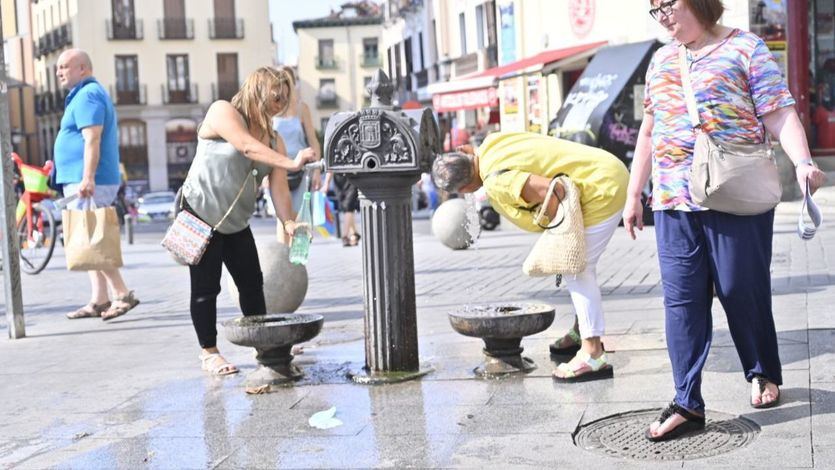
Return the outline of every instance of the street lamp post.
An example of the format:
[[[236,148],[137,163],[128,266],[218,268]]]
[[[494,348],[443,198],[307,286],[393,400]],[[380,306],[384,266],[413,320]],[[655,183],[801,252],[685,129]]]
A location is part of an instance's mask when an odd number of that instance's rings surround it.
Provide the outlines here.
[[[2,190],[0,194],[0,225],[5,236],[0,235],[2,239],[2,259],[4,295],[9,338],[14,339],[25,337],[25,329],[20,278],[19,249],[15,218],[16,199],[12,182],[13,169],[11,155],[12,150],[10,138],[11,134],[9,121],[10,115],[8,104],[8,92],[6,76],[4,48],[0,48],[0,175],[2,179]],[[2,37],[2,11],[0,11],[0,37]]]

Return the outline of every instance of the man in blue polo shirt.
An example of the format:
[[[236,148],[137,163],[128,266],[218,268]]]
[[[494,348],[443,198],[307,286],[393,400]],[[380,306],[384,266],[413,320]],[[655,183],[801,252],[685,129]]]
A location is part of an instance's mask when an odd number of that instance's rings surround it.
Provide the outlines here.
[[[118,130],[116,113],[109,95],[92,75],[92,64],[88,55],[83,50],[71,49],[60,54],[57,64],[57,76],[60,86],[69,90],[59,132],[55,142],[54,153],[57,183],[63,184],[64,196],[80,195],[67,209],[81,210],[89,206],[89,198],[99,207],[111,206],[115,199],[120,183]],[[71,319],[98,317],[108,320],[125,314],[139,303],[133,292],[128,289],[118,269],[101,271],[89,271],[92,289],[91,301],[77,310],[66,315]],[[114,300],[110,302],[108,284],[113,292]]]

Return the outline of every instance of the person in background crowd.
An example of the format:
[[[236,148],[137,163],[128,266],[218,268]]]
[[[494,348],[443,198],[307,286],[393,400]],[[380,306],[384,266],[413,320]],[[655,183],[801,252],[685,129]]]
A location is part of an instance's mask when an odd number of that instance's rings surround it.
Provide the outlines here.
[[[63,184],[64,197],[75,195],[80,196],[66,207],[71,210],[81,210],[88,207],[91,198],[99,208],[114,205],[121,181],[119,167],[119,148],[116,112],[109,94],[92,75],[93,67],[88,54],[78,49],[69,49],[60,54],[57,63],[57,77],[61,87],[69,90],[59,132],[54,145],[54,154],[57,184]],[[139,304],[139,300],[126,285],[118,268],[109,270],[88,272],[92,288],[90,302],[65,316],[70,319],[97,317],[107,321],[125,314]],[[113,294],[113,302],[109,297],[108,284]]]
[[[316,156],[316,160],[321,159],[321,149],[312,120],[309,108],[301,99],[293,68],[284,65],[278,69],[292,78],[293,96],[287,109],[273,117],[273,129],[284,141],[288,155],[294,155],[303,148],[311,148]],[[318,169],[309,174],[302,170],[288,173],[287,177],[292,197],[292,208],[294,212],[299,212],[304,193],[309,190],[316,191],[320,189],[321,183],[321,173]]]

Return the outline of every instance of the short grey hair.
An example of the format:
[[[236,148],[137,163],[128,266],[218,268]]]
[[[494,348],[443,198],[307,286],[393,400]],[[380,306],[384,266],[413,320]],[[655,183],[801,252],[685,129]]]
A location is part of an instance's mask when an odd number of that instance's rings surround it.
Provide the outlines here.
[[[472,181],[474,176],[472,156],[461,152],[450,152],[437,157],[433,163],[432,172],[432,178],[436,187],[450,193],[457,192]]]

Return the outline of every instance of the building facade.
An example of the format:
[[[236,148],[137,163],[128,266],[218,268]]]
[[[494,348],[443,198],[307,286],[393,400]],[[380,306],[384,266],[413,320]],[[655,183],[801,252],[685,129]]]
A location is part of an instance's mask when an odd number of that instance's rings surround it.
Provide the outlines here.
[[[382,52],[386,58],[388,66],[386,70],[396,85],[395,101],[401,106],[411,101],[424,105],[431,104],[431,97],[426,86],[444,79],[439,61],[438,46],[436,35],[436,22],[433,15],[436,0],[390,0],[384,4],[384,20],[382,34]]]
[[[298,79],[301,100],[310,107],[313,123],[323,133],[330,117],[333,113],[358,109],[370,103],[366,87],[377,68],[387,67],[380,48],[383,17],[378,6],[368,1],[344,4],[341,10],[323,18],[296,21],[292,23],[299,39]]]
[[[438,81],[427,86],[435,109],[439,114],[439,123],[444,134],[446,148],[465,142],[473,132],[484,133],[493,129],[498,122],[498,97],[493,87],[472,86],[483,79],[484,73],[498,66],[498,50],[496,4],[495,0],[434,0],[429,7],[432,20],[438,60]]]
[[[119,120],[120,154],[130,182],[138,191],[175,189],[181,185],[196,149],[196,129],[209,104],[217,99],[230,99],[246,76],[258,67],[271,64],[274,54],[267,0],[40,0],[32,2],[32,25],[35,54],[34,71],[37,87],[38,130],[43,158],[51,158],[52,144],[58,131],[66,91],[59,89],[55,76],[57,57],[66,48],[80,48],[91,56],[94,75],[110,93],[116,107]]]
[[[5,79],[8,90],[12,149],[26,161],[33,164],[42,164],[43,160],[39,150],[37,135],[37,124],[35,116],[35,91],[34,62],[30,21],[30,0],[2,0],[0,4],[3,14],[3,26],[4,63],[0,65],[5,67]]]

